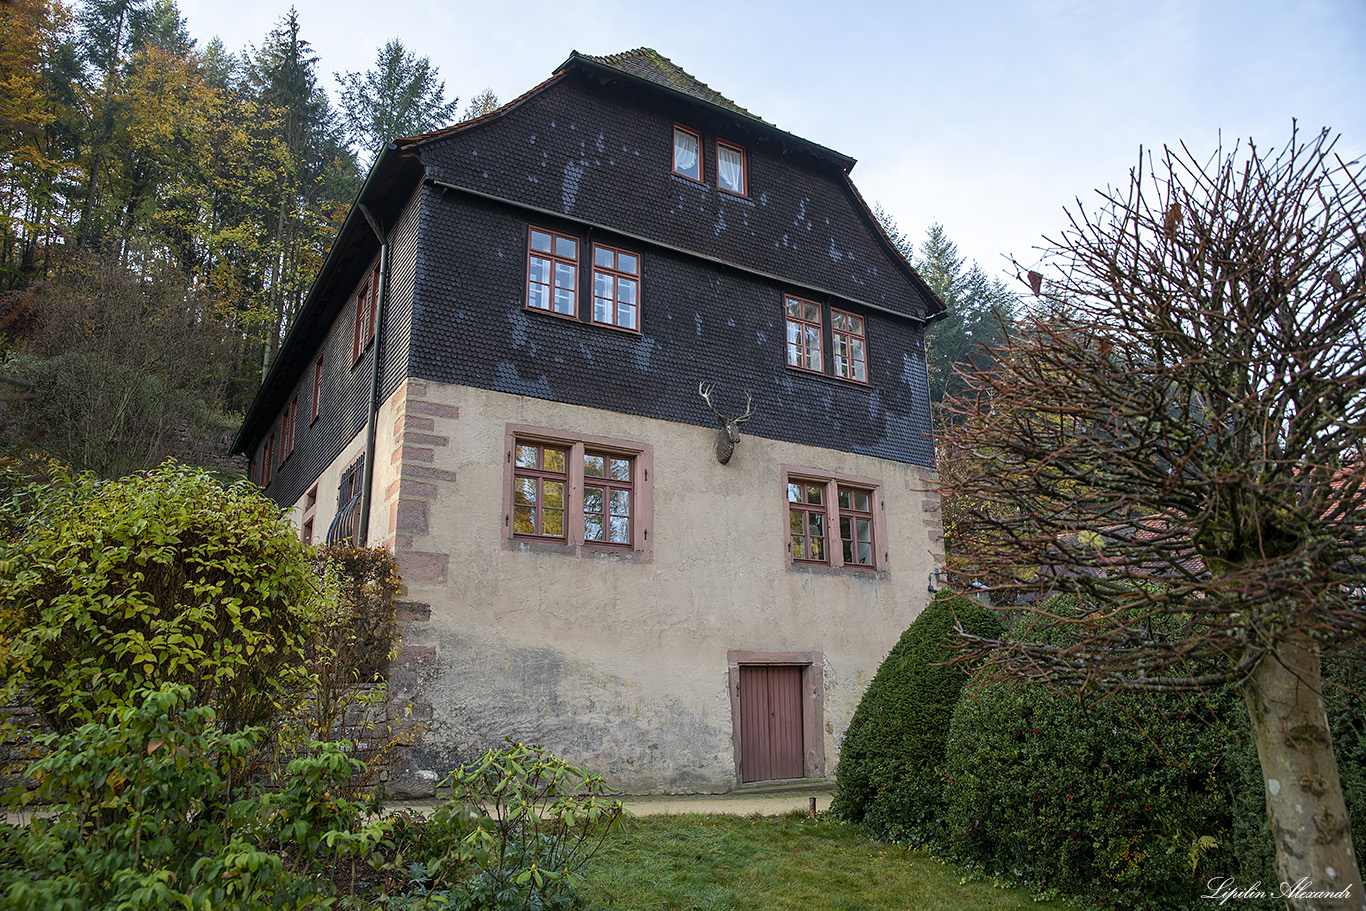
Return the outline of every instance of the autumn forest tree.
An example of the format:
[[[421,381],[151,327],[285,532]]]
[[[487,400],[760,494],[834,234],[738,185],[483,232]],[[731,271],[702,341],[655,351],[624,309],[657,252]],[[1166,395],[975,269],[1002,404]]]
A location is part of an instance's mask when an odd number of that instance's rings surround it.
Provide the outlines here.
[[[152,376],[169,397],[156,423],[185,421],[187,403],[229,415],[245,406],[290,325],[363,179],[344,121],[322,84],[320,65],[296,11],[287,12],[257,46],[233,53],[216,39],[200,46],[173,0],[13,0],[0,5],[0,362],[0,373],[29,383],[51,419],[76,391],[55,386],[75,373],[52,362],[50,339],[67,331],[68,361],[84,352],[106,377],[149,369],[140,359],[157,339],[195,335],[185,353],[213,347],[215,368],[182,389],[179,378],[154,366]],[[397,97],[417,99],[415,119],[376,124],[376,130],[416,131],[455,122],[455,102],[444,103],[436,68],[397,45],[399,64],[383,85]],[[108,346],[108,325],[72,325],[90,309],[76,302],[102,299],[163,308],[119,332],[145,332],[145,342]],[[156,438],[139,437],[130,426],[127,451],[106,465],[76,464],[109,472],[147,466],[158,461]],[[53,427],[51,443],[81,432],[76,426]],[[13,438],[20,429],[9,419],[0,433]],[[145,450],[151,463],[123,456]]]

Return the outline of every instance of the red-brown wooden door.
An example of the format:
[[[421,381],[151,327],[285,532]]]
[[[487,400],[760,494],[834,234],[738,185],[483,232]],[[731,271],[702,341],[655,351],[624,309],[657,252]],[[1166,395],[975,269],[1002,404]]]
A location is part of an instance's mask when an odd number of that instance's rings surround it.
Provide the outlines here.
[[[740,739],[741,782],[804,777],[804,756],[801,679],[801,666],[741,665],[739,671]]]

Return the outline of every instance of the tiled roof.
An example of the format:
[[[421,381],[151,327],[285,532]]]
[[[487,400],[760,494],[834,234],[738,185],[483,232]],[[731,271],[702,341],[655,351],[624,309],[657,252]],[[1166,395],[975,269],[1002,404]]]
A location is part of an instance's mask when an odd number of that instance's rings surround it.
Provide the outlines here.
[[[642,47],[636,49],[606,56],[580,55],[585,58],[719,106],[761,122],[766,122],[709,87],[651,48]]]

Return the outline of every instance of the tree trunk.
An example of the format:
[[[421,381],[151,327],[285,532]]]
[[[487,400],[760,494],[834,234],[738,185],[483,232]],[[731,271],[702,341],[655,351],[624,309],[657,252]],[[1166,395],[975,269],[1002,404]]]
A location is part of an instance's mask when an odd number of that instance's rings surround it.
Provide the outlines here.
[[[1321,659],[1318,645],[1307,635],[1299,634],[1284,642],[1277,652],[1263,659],[1243,688],[1266,786],[1267,815],[1276,843],[1276,871],[1290,911],[1366,911],[1366,901],[1337,770],[1322,695]],[[1322,893],[1339,893],[1334,898]]]

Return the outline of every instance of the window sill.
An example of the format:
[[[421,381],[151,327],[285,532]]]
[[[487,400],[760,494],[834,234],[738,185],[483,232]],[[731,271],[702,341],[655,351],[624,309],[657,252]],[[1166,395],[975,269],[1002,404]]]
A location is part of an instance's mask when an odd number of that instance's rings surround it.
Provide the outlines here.
[[[643,335],[642,330],[629,328],[610,323],[594,320],[588,324],[595,327],[613,330],[638,337]]]
[[[671,172],[671,178],[675,181],[707,192],[711,189],[710,185],[700,180],[684,176],[675,172]]]
[[[528,313],[533,313],[575,323],[583,324],[585,322],[575,313],[562,313],[554,310],[546,309],[524,305],[523,312]]]
[[[505,539],[505,549],[513,552],[537,554],[557,554],[566,556],[626,563],[648,563],[652,561],[652,552],[631,550],[619,547],[568,544],[549,540],[536,540],[525,538]]]
[[[845,378],[822,372],[807,369],[787,364],[786,368],[788,372],[820,380],[843,387],[852,387],[867,390],[872,390],[872,382]]]
[[[854,577],[871,581],[880,582],[890,578],[890,571],[886,569],[881,569],[858,566],[832,566],[824,564],[807,563],[788,560],[787,565],[788,571],[823,576]]]

